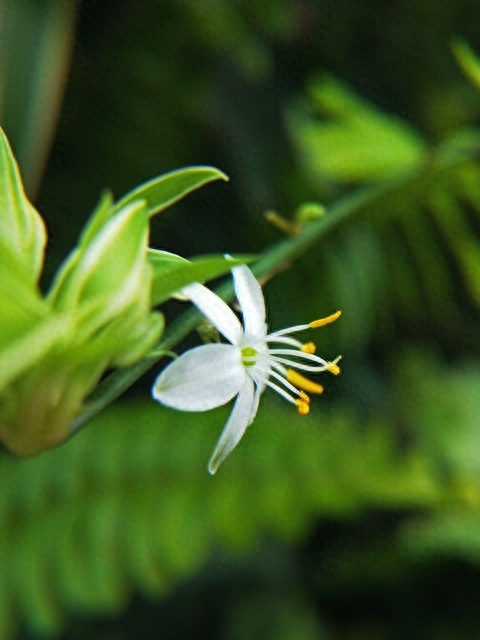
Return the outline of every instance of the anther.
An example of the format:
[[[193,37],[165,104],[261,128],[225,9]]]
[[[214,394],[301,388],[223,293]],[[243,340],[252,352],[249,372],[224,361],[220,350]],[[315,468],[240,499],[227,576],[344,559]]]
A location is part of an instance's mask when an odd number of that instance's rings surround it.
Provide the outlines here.
[[[313,342],[310,342],[303,344],[301,348],[300,349],[301,352],[309,354],[314,354],[316,350],[316,346]]]
[[[299,396],[302,401],[308,405],[310,404],[310,400],[309,396],[304,392],[305,391],[299,390]]]
[[[300,389],[302,389],[310,393],[317,394],[321,394],[324,390],[323,386],[317,383],[310,380],[292,369],[287,369],[287,380],[293,384]]]
[[[296,399],[297,410],[300,415],[307,415],[309,412],[309,405],[304,401],[300,399],[298,399],[297,401]]]
[[[333,363],[329,366],[328,371],[334,375],[338,375],[341,373],[341,369],[340,368],[337,364]]]
[[[318,328],[326,325],[331,323],[335,321],[340,317],[342,311],[338,311],[326,317],[321,319],[319,319],[309,323],[308,326],[311,328]]]

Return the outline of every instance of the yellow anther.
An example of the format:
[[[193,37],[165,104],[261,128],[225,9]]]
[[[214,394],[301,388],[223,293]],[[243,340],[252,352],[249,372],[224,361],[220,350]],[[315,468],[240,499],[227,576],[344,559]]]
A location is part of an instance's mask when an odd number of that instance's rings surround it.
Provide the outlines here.
[[[335,375],[339,375],[341,373],[341,369],[340,368],[337,364],[333,363],[332,363],[330,367],[328,369],[329,372]]]
[[[321,394],[324,390],[323,386],[319,384],[308,379],[292,369],[287,369],[287,380],[293,384],[298,388],[313,394]]]
[[[299,390],[299,396],[302,401],[303,401],[308,405],[310,404],[310,400],[309,396],[304,392],[305,391]]]
[[[296,400],[297,410],[300,415],[307,415],[309,412],[309,405],[301,399],[297,399],[299,400]]]
[[[316,346],[313,342],[309,342],[304,344],[303,344],[300,350],[301,352],[309,354],[314,354],[316,350]]]
[[[326,317],[321,319],[319,319],[309,323],[308,326],[311,328],[318,328],[326,325],[331,323],[335,321],[340,317],[342,311],[338,311]]]

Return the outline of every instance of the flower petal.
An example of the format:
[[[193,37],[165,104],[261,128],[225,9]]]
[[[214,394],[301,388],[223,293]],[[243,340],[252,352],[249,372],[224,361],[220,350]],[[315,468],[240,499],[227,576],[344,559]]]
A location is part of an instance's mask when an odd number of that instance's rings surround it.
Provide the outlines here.
[[[239,266],[232,269],[236,293],[242,312],[244,323],[245,334],[250,337],[263,337],[266,333],[266,326],[265,322],[266,316],[265,304],[263,294],[260,285],[248,267],[244,266]]]
[[[252,379],[248,376],[246,376],[237,398],[232,412],[218,441],[208,464],[208,472],[213,475],[223,461],[231,452],[241,439],[246,429],[253,420],[252,411],[254,404],[254,385]]]
[[[254,396],[250,410],[250,416],[248,424],[249,426],[254,420],[259,406],[260,398],[265,388],[265,384],[263,382],[261,385],[255,384],[255,391]]]
[[[246,373],[241,361],[241,355],[239,349],[231,345],[221,344],[210,344],[198,347],[188,351],[165,368],[156,380],[152,389],[153,398],[165,405],[182,411],[205,411],[223,405],[234,397],[241,389],[245,379]]]
[[[239,344],[243,333],[243,329],[239,320],[235,314],[225,302],[217,295],[204,286],[198,283],[194,283],[182,289],[182,293],[188,297],[191,301],[210,321],[223,336],[233,344]]]

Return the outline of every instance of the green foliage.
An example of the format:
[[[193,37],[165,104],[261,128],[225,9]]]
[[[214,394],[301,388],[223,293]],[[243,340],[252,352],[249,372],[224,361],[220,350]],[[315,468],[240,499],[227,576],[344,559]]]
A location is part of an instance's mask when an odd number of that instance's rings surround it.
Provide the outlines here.
[[[478,564],[480,557],[479,535],[480,531],[479,507],[480,503],[480,461],[478,455],[480,433],[478,427],[478,417],[480,409],[480,368],[477,361],[471,360],[461,367],[454,364],[445,376],[440,376],[441,364],[431,355],[415,356],[411,354],[402,362],[396,387],[403,396],[404,402],[402,407],[403,419],[408,422],[411,435],[417,444],[429,457],[437,469],[438,476],[444,478],[445,486],[442,500],[434,513],[419,515],[408,522],[401,533],[401,543],[412,557],[423,561],[449,556]],[[410,398],[405,391],[408,387],[416,390]]]
[[[0,5],[0,37],[2,44],[2,54],[0,58],[0,123],[8,132],[15,145],[30,197],[37,190],[55,129],[72,50],[78,2],[74,0],[67,2],[60,0],[41,0],[37,2],[19,0],[13,3],[7,2]]]
[[[473,490],[480,478],[480,460],[477,454],[480,444],[480,432],[478,428],[478,417],[480,409],[480,390],[478,384],[480,369],[478,362],[471,357],[461,368],[455,361],[450,365],[444,381],[439,380],[438,370],[442,367],[433,355],[411,353],[401,361],[395,390],[405,396],[405,390],[409,387],[416,389],[416,393],[404,398],[403,409],[403,417],[409,423],[412,434],[423,450],[428,452],[429,456],[443,466],[444,472],[451,477],[460,490],[463,484],[465,491],[465,500],[473,506],[480,496],[468,492],[469,482]]]
[[[0,249],[2,257],[1,270],[2,279],[12,277],[24,280],[32,285],[36,285],[39,277],[43,262],[43,254],[46,241],[46,233],[43,220],[25,195],[24,189],[18,167],[7,139],[4,133],[0,128],[0,205]]]
[[[447,449],[429,445],[438,425],[441,410],[445,433],[456,434],[457,449],[473,450],[471,423],[480,397],[471,390],[479,388],[480,372],[477,367],[466,366],[450,371],[432,358],[411,356],[405,361],[397,378],[398,393],[389,412],[370,418],[360,426],[356,417],[336,407],[322,408],[320,399],[308,417],[292,419],[283,405],[267,398],[248,436],[214,480],[205,473],[205,464],[227,412],[223,410],[198,415],[182,414],[142,401],[116,405],[99,416],[92,425],[64,447],[23,463],[3,456],[0,467],[2,494],[0,515],[3,587],[0,592],[1,636],[8,639],[8,624],[21,616],[34,631],[52,635],[61,628],[70,612],[99,613],[120,611],[136,588],[150,595],[164,595],[185,576],[191,575],[219,548],[234,554],[249,552],[267,537],[290,542],[303,540],[318,518],[351,519],[376,507],[423,514],[405,519],[398,550],[414,559],[420,551],[447,554],[452,550],[466,559],[478,561],[475,506],[458,487],[468,467]],[[398,446],[401,423],[411,432],[411,443],[406,449]],[[469,474],[471,489],[480,497],[480,473]],[[442,407],[438,408],[437,386],[442,385]],[[409,400],[413,387],[423,402]],[[437,544],[427,541],[436,530]],[[451,465],[448,476],[441,471],[446,464]],[[454,513],[461,515],[453,527]]]
[[[242,594],[235,601],[226,624],[227,631],[224,636],[227,640],[247,640],[253,637],[260,637],[265,640],[328,640],[333,636],[319,622],[317,613],[311,604],[302,600],[298,594],[285,593],[265,592],[260,589],[251,589],[249,594]]]
[[[185,12],[186,18],[195,30],[197,36],[206,50],[221,56],[227,52],[232,62],[242,74],[255,78],[265,76],[270,70],[273,62],[271,53],[267,44],[261,36],[266,35],[284,40],[294,32],[297,18],[294,7],[272,0],[268,0],[259,5],[237,0],[227,3],[217,0],[206,0],[202,5],[181,0],[180,5]]]
[[[480,148],[479,132],[471,130],[446,138],[438,148],[428,151],[418,146],[409,128],[358,102],[346,87],[330,80],[315,87],[334,119],[326,122],[315,120],[307,125],[317,133],[305,133],[302,117],[294,114],[291,129],[293,140],[301,151],[302,160],[319,198],[357,182],[375,183],[383,178],[379,191],[370,198],[330,234],[328,250],[313,253],[305,261],[309,271],[321,272],[323,277],[312,282],[311,299],[320,298],[326,309],[340,307],[345,311],[344,321],[335,328],[334,339],[350,348],[362,348],[378,335],[395,337],[398,329],[417,336],[426,330],[430,337],[437,336],[465,348],[480,346],[477,322],[480,300],[480,167],[476,158]],[[351,137],[352,121],[365,133],[372,124],[372,131],[358,142],[361,156],[355,152],[355,135]],[[380,154],[377,144],[389,155],[388,161]],[[333,220],[337,203],[334,199],[331,207]],[[335,141],[328,141],[333,130]]]
[[[480,60],[468,44],[462,40],[457,40],[452,43],[452,50],[459,65],[465,75],[476,88],[480,90]]]
[[[107,370],[134,364],[153,349],[164,329],[163,316],[151,308],[169,298],[182,286],[197,280],[197,272],[201,279],[227,272],[235,261],[223,257],[204,260],[197,265],[179,258],[172,266],[172,254],[148,250],[150,216],[161,211],[202,185],[226,176],[215,169],[204,167],[180,170],[152,180],[133,191],[116,204],[108,193],[103,197],[90,218],[75,248],[60,267],[49,293],[43,298],[36,286],[43,263],[46,236],[43,221],[25,195],[19,170],[3,130],[0,142],[0,226],[2,255],[0,269],[4,311],[0,325],[0,433],[3,443],[18,454],[31,455],[61,442],[68,436],[70,423],[80,411],[84,401]],[[168,269],[162,268],[162,260],[168,263]]]
[[[301,421],[267,398],[236,455],[213,481],[203,469],[227,412],[195,416],[177,414],[143,402],[120,403],[60,449],[28,462],[1,458],[0,637],[19,625],[49,634],[78,613],[120,613],[137,591],[158,597],[193,575],[208,557],[240,556],[238,566],[256,565],[264,547],[281,540],[273,565],[259,569],[273,582],[287,581],[292,592],[252,590],[248,579],[238,600],[223,592],[217,614],[232,637],[252,637],[261,618],[263,635],[314,638],[328,635],[318,623],[330,599],[341,638],[473,638],[479,619],[454,608],[454,600],[469,594],[475,613],[479,563],[478,392],[479,217],[480,199],[478,96],[460,75],[458,65],[474,87],[478,87],[478,57],[465,42],[475,43],[480,18],[478,0],[412,4],[339,1],[322,7],[316,2],[187,1],[100,3],[22,0],[0,6],[0,116],[12,139],[31,195],[46,157],[69,59],[76,5],[80,6],[77,39],[56,141],[40,195],[52,241],[49,255],[55,265],[73,241],[95,194],[107,183],[119,194],[146,176],[199,160],[227,168],[233,179],[226,204],[218,188],[205,216],[200,201],[178,224],[156,221],[152,244],[188,255],[238,250],[258,253],[276,235],[260,221],[261,210],[297,211],[292,237],[268,250],[256,266],[258,276],[276,275],[266,291],[275,328],[342,308],[343,319],[322,336],[322,353],[344,354],[344,374],[329,393],[342,407],[312,403],[312,414]],[[86,319],[95,320],[97,293],[104,290],[110,320],[123,291],[114,281],[117,268],[127,278],[142,234],[137,228],[126,253],[98,278],[72,253],[47,302],[36,289],[41,242],[31,263],[22,247],[34,225],[22,225],[15,252],[3,241],[16,227],[8,222],[0,235],[0,346],[9,366],[0,370],[0,384],[34,367],[63,335],[64,319],[50,317],[49,302],[62,299],[79,302]],[[147,252],[152,294],[140,317],[190,279],[214,278],[230,266],[225,258],[208,255],[188,262],[175,254]],[[153,337],[134,312],[102,335],[103,345],[116,350],[120,333],[126,363],[136,360]],[[308,539],[308,572],[301,585],[280,569],[299,554],[294,545]],[[210,572],[198,578],[198,593],[187,595],[193,621],[211,608],[204,594],[213,591]],[[113,210],[107,195],[81,242],[85,249],[97,241]],[[147,184],[126,196],[123,221],[145,215],[136,201],[156,197]],[[168,332],[168,352],[196,325],[189,313]],[[321,219],[300,215],[304,199],[327,204]],[[132,384],[132,371],[122,367],[111,376],[120,384],[108,401]],[[33,386],[43,398],[42,385],[62,353],[48,361]],[[432,354],[403,356],[412,337],[415,345],[428,343]],[[136,639],[141,615],[130,611],[118,624],[128,622]],[[158,352],[134,365],[136,378],[156,361]],[[34,396],[30,390],[21,408],[37,419]],[[447,48],[453,32],[465,38],[454,45],[455,65]],[[227,562],[222,570],[237,588],[238,575]],[[126,293],[133,295],[140,272],[133,271]],[[435,598],[441,585],[451,585],[450,598]],[[91,355],[81,344],[74,359]],[[459,560],[457,572],[448,571],[451,558]],[[88,638],[102,634],[93,621]],[[158,613],[163,636],[167,611]],[[384,371],[397,369],[393,382]]]
[[[410,170],[418,169],[425,157],[426,151],[425,143],[413,128],[398,118],[388,115],[361,98],[345,85],[335,78],[326,76],[311,82],[308,91],[308,109],[298,107],[291,112],[289,118],[292,137],[306,170],[313,180],[325,180],[344,183],[365,183],[382,180]]]
[[[446,170],[436,170],[435,165],[418,174],[400,194],[398,190],[379,200],[364,216],[369,229],[365,232],[367,248],[377,260],[375,276],[369,279],[376,287],[377,297],[369,300],[378,310],[369,334],[377,329],[379,321],[389,327],[395,324],[409,333],[422,334],[426,331],[442,337],[446,342],[455,341],[457,348],[471,348],[479,345],[476,319],[480,303],[480,249],[478,232],[480,220],[480,168],[477,163],[468,160]],[[359,265],[362,260],[360,253],[366,249],[361,247],[352,263]],[[347,249],[356,252],[350,241]],[[462,335],[458,335],[458,326],[462,326]],[[342,257],[349,261],[351,253]],[[369,278],[364,273],[363,282]]]
[[[181,288],[194,281],[203,283],[224,274],[229,269],[236,265],[253,261],[253,256],[238,256],[234,258],[230,257],[208,256],[193,259],[189,261],[176,255],[154,250],[149,250],[148,258],[154,274],[151,297],[153,305],[157,305],[171,297],[173,293],[178,292]]]
[[[144,202],[150,216],[161,212],[181,199],[194,190],[212,181],[221,179],[228,181],[228,177],[221,171],[208,167],[192,167],[171,172],[148,182],[133,190],[116,203],[115,210],[119,210],[127,205],[139,200]]]

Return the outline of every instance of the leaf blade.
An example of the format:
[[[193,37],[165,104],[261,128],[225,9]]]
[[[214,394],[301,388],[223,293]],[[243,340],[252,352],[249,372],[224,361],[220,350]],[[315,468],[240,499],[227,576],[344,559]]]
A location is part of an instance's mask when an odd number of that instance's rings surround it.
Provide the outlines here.
[[[115,211],[136,200],[145,200],[150,216],[161,212],[193,191],[210,182],[217,180],[229,181],[228,177],[221,171],[212,167],[198,166],[173,171],[155,178],[141,185],[124,196],[115,206]]]

